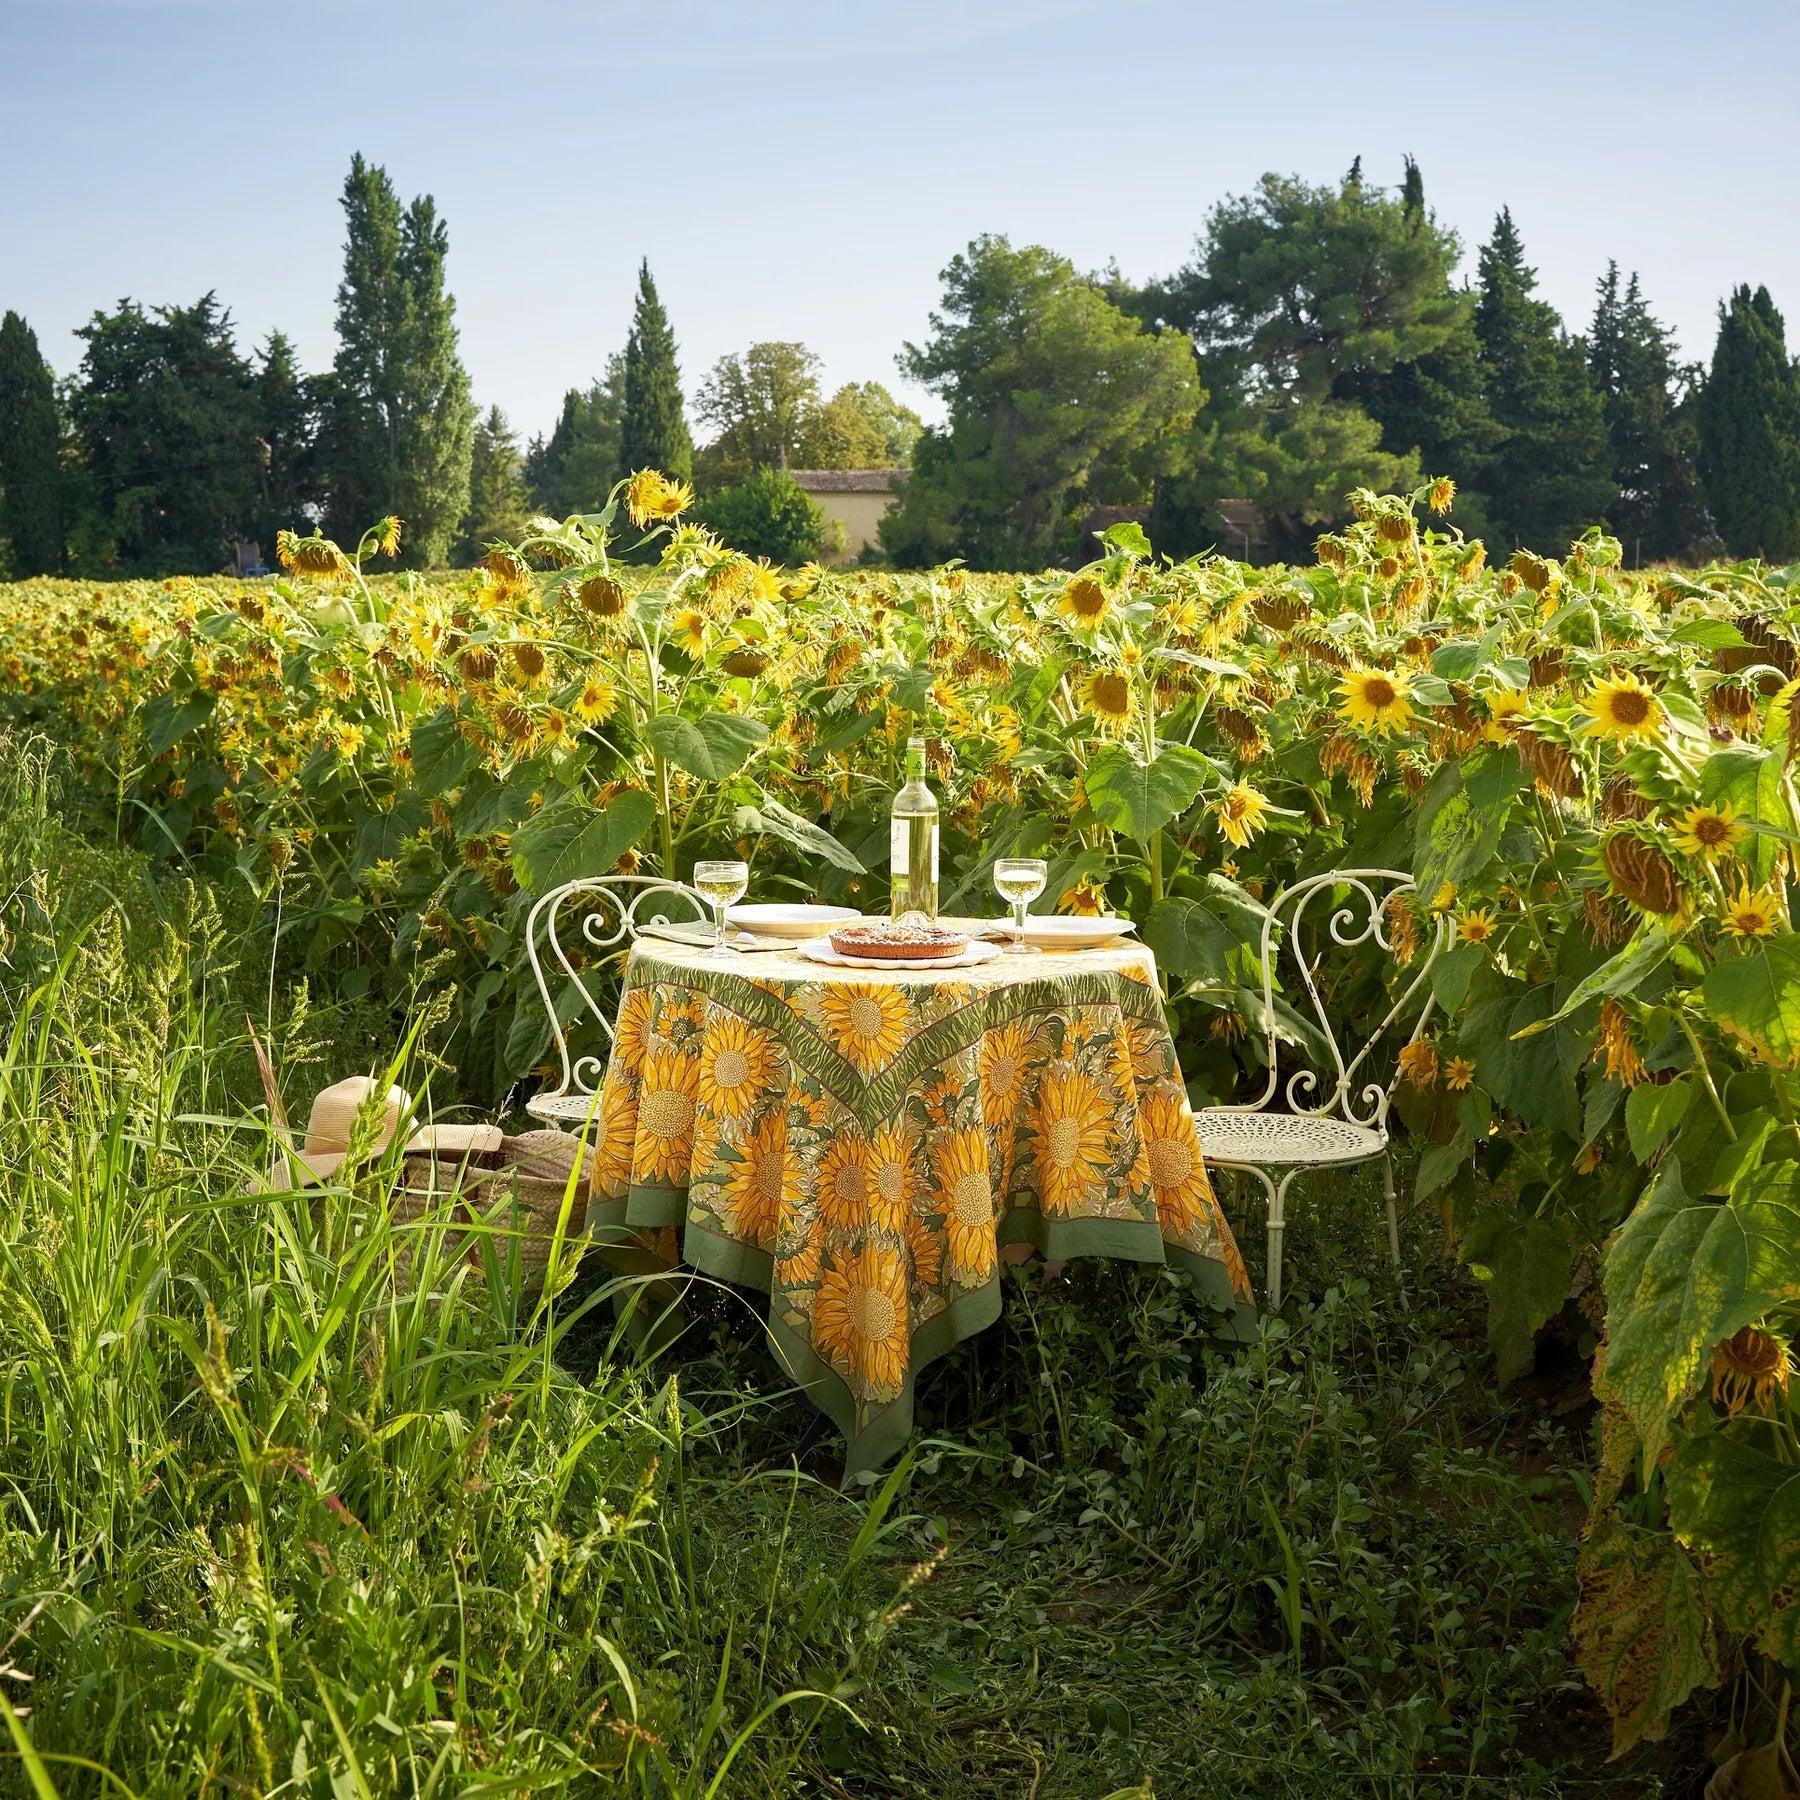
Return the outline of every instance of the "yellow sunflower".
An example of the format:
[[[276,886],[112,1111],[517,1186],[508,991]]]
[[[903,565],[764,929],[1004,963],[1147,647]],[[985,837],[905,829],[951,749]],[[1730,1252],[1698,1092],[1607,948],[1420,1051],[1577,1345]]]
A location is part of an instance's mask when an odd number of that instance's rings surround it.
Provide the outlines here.
[[[1078,576],[1066,586],[1058,602],[1058,609],[1065,620],[1078,629],[1093,629],[1103,620],[1110,608],[1110,597],[1102,584],[1091,576]]]
[[[1340,684],[1339,716],[1357,728],[1381,734],[1404,729],[1412,717],[1411,690],[1406,678],[1396,672],[1357,668],[1346,673]]]
[[[1099,669],[1090,674],[1082,684],[1081,693],[1084,705],[1104,725],[1122,725],[1131,718],[1135,706],[1131,681],[1122,673],[1111,669]]]
[[[1070,1212],[1092,1191],[1097,1173],[1110,1161],[1110,1119],[1105,1102],[1090,1078],[1066,1066],[1046,1076],[1039,1088],[1033,1113],[1034,1157],[1040,1198],[1047,1211]]]
[[[677,646],[691,657],[697,658],[703,654],[706,640],[707,623],[704,615],[695,609],[686,609],[676,614],[670,626],[672,639]]]
[[[944,1245],[942,1239],[929,1223],[915,1214],[909,1213],[906,1219],[904,1233],[911,1265],[912,1280],[922,1289],[936,1288],[940,1278]]]
[[[868,1141],[852,1129],[844,1129],[830,1139],[820,1161],[817,1194],[820,1214],[832,1228],[842,1231],[858,1231],[867,1225],[869,1217],[870,1174]]]
[[[613,1061],[634,1076],[641,1072],[647,1054],[654,1000],[653,990],[647,986],[628,990],[621,1003],[614,1039]]]
[[[834,1049],[868,1078],[892,1060],[906,1044],[910,1008],[904,991],[896,985],[856,984],[831,987],[822,1001],[822,1014],[828,1038]]]
[[[1736,938],[1761,938],[1774,935],[1781,915],[1781,903],[1777,896],[1767,888],[1755,891],[1741,886],[1727,906],[1722,920],[1723,930]]]
[[[574,713],[585,724],[590,725],[599,723],[610,717],[617,704],[617,689],[607,677],[596,675],[587,681],[573,704]]]
[[[706,1035],[700,1056],[699,1098],[716,1117],[740,1120],[748,1117],[758,1098],[770,1085],[775,1057],[773,1047],[767,1035],[736,1016],[717,1015]]]
[[[980,1054],[980,1088],[984,1122],[990,1128],[1006,1127],[1017,1119],[1022,1101],[1032,1042],[1032,1030],[1027,1022],[1016,1020],[987,1032],[983,1037]]]
[[[1496,929],[1496,918],[1492,909],[1464,909],[1457,918],[1456,933],[1459,942],[1466,944],[1481,944],[1492,938]]]
[[[789,1254],[777,1258],[775,1268],[777,1281],[784,1288],[810,1285],[817,1280],[822,1261],[825,1241],[825,1222],[815,1217],[811,1222],[805,1237]]]
[[[1253,786],[1239,782],[1231,787],[1213,808],[1222,833],[1234,846],[1244,847],[1264,829],[1264,816],[1270,810],[1267,798]]]
[[[1056,911],[1060,914],[1083,916],[1102,916],[1106,909],[1105,885],[1084,877],[1062,893],[1057,902]]]
[[[1139,1110],[1140,1129],[1145,1143],[1160,1227],[1166,1237],[1192,1236],[1203,1222],[1212,1195],[1190,1107],[1176,1091],[1158,1088],[1144,1097]]]
[[[812,1317],[815,1342],[834,1364],[851,1375],[855,1386],[866,1396],[886,1398],[897,1392],[907,1372],[910,1338],[906,1273],[902,1256],[895,1251],[870,1244],[857,1253],[829,1264],[822,1275]]]
[[[687,483],[671,480],[657,470],[646,468],[634,473],[628,485],[626,497],[627,510],[634,526],[643,529],[654,523],[675,518],[693,502],[693,491]]]
[[[933,1171],[935,1203],[943,1213],[952,1273],[965,1286],[984,1283],[995,1267],[997,1253],[995,1211],[986,1138],[982,1130],[966,1129],[945,1134],[936,1148]]]
[[[1749,834],[1748,826],[1735,818],[1735,809],[1728,800],[1712,805],[1694,805],[1683,815],[1673,841],[1676,848],[1684,854],[1712,861],[1731,857],[1738,846]]]
[[[743,1142],[726,1184],[726,1198],[735,1231],[765,1248],[770,1247],[780,1221],[783,1197],[788,1183],[787,1128],[785,1112],[777,1108]]]
[[[610,1080],[604,1088],[599,1113],[597,1138],[589,1185],[590,1194],[596,1198],[620,1198],[628,1189],[632,1173],[638,1108],[627,1082]]]
[[[878,1129],[870,1142],[867,1157],[867,1207],[870,1222],[882,1231],[898,1232],[910,1214],[914,1184],[911,1147],[904,1119]]]
[[[1530,715],[1530,702],[1528,692],[1508,687],[1491,691],[1487,696],[1489,719],[1484,735],[1490,743],[1505,744]]]
[[[1637,737],[1654,738],[1661,734],[1664,716],[1663,706],[1652,690],[1645,686],[1633,672],[1598,681],[1586,697],[1585,706],[1594,715],[1584,734],[1626,741]]]
[[[686,1186],[692,1157],[699,1070],[698,1060],[671,1049],[654,1052],[644,1060],[637,1110],[637,1141],[632,1180],[649,1185]]]
[[[1475,1074],[1475,1065],[1468,1059],[1458,1056],[1452,1058],[1444,1070],[1445,1086],[1452,1091],[1460,1092],[1470,1088]]]

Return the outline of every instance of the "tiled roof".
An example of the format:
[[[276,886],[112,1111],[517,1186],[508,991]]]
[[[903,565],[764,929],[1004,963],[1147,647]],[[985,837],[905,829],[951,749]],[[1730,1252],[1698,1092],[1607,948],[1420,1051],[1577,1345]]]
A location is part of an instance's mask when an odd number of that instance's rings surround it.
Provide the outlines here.
[[[910,471],[904,468],[857,470],[790,470],[793,479],[805,491],[816,493],[843,492],[890,492],[906,484]]]

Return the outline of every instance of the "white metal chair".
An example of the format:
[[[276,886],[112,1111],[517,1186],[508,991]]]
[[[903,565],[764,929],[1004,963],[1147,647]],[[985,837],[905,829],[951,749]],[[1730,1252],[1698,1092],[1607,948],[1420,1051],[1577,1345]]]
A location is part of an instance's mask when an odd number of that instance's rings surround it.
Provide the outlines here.
[[[614,1029],[583,975],[592,972],[587,951],[581,949],[579,963],[564,942],[564,931],[581,940],[604,961],[634,941],[643,926],[702,922],[709,916],[705,900],[695,889],[679,882],[644,876],[604,876],[569,882],[548,892],[533,905],[527,917],[527,952],[560,1059],[562,1080],[555,1089],[532,1096],[524,1106],[528,1113],[553,1124],[582,1123],[591,1115],[606,1063],[598,1055],[572,1055],[564,1020],[544,965],[547,956],[576,989],[587,1012],[598,1021],[610,1045]],[[691,908],[693,918],[671,920],[665,910],[640,920],[639,908],[657,896],[670,896]],[[577,922],[563,917],[571,902],[586,898],[592,903]]]
[[[1405,988],[1360,1050],[1346,1063],[1316,981],[1320,963],[1333,946],[1349,953],[1369,944],[1394,957],[1386,931],[1386,906],[1395,896],[1417,892],[1412,875],[1392,870],[1337,870],[1310,877],[1281,892],[1268,910],[1261,934],[1262,986],[1268,1071],[1265,1091],[1253,1103],[1200,1109],[1195,1119],[1207,1163],[1256,1175],[1267,1195],[1268,1294],[1271,1311],[1280,1308],[1285,1200],[1289,1186],[1305,1170],[1382,1161],[1390,1250],[1397,1267],[1400,1260],[1395,1193],[1387,1119],[1400,1068],[1385,1085],[1369,1080],[1357,1091],[1379,1043],[1425,989],[1425,999],[1407,1042],[1418,1040],[1435,1004],[1428,982],[1430,967],[1449,939],[1449,921],[1440,917],[1432,927],[1429,946]],[[1287,1110],[1273,1109],[1281,1083],[1277,1057],[1273,940],[1285,918],[1287,943],[1336,1073],[1327,1086],[1305,1067],[1288,1075],[1283,1092]],[[1329,919],[1321,922],[1330,939],[1308,955],[1302,932],[1308,907],[1323,894],[1328,899]]]

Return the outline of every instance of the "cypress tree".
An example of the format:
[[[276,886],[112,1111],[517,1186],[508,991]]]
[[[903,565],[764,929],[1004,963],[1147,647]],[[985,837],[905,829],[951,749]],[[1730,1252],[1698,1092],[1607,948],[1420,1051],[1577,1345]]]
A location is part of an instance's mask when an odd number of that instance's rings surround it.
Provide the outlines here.
[[[276,330],[262,348],[256,379],[256,405],[261,467],[259,499],[253,530],[266,561],[273,561],[275,533],[282,528],[305,529],[308,508],[313,500],[314,401],[299,367],[292,341]]]
[[[1742,285],[1720,309],[1720,328],[1711,367],[1698,403],[1701,478],[1714,525],[1731,555],[1786,560],[1800,553],[1800,382],[1786,348],[1784,323],[1766,288]]]
[[[1698,445],[1690,393],[1693,373],[1678,363],[1673,335],[1649,312],[1635,271],[1621,289],[1617,262],[1611,262],[1597,286],[1597,303],[1587,342],[1590,374],[1601,395],[1611,453],[1611,473],[1620,493],[1609,519],[1633,563],[1668,559],[1688,551],[1705,532],[1706,524],[1699,498],[1695,461]]]
[[[326,524],[335,537],[352,542],[378,517],[397,512],[406,524],[401,559],[415,567],[443,561],[467,506],[475,410],[466,373],[460,363],[453,300],[443,285],[447,233],[430,196],[417,197],[403,214],[387,172],[355,155],[342,201],[348,224],[344,278],[338,292],[338,351],[327,392],[330,487]]]
[[[620,432],[624,401],[624,353],[616,352],[608,357],[605,376],[584,390],[568,389],[556,426],[547,440],[535,437],[525,459],[524,472],[533,507],[559,520],[575,513],[598,513],[620,471]]]
[[[9,309],[0,322],[0,540],[0,556],[14,578],[60,573],[64,560],[64,500],[60,461],[60,422],[51,372],[40,353],[35,333],[22,317]]]
[[[495,540],[516,541],[526,529],[529,499],[516,440],[503,409],[495,406],[475,425],[471,461],[469,504],[456,547],[456,560],[466,565],[478,561]]]
[[[693,444],[685,418],[674,336],[645,259],[641,265],[634,318],[625,353],[624,406],[620,436],[620,464],[626,473],[650,466],[681,480],[692,476]]]
[[[1501,436],[1483,480],[1492,526],[1502,542],[1560,556],[1585,528],[1600,522],[1618,494],[1609,472],[1610,449],[1600,395],[1590,379],[1583,345],[1565,332],[1554,307],[1534,297],[1537,276],[1525,263],[1522,245],[1508,209],[1501,210],[1490,242],[1480,250],[1474,325],[1487,404]]]

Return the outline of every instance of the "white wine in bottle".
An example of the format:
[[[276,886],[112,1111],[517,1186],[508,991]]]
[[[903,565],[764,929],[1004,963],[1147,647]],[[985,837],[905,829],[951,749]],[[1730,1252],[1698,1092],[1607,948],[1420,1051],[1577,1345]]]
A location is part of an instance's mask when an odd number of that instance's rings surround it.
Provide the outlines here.
[[[925,739],[916,736],[909,739],[906,758],[906,783],[897,792],[892,806],[890,848],[891,920],[913,924],[936,922],[938,910],[939,804],[926,782]]]

